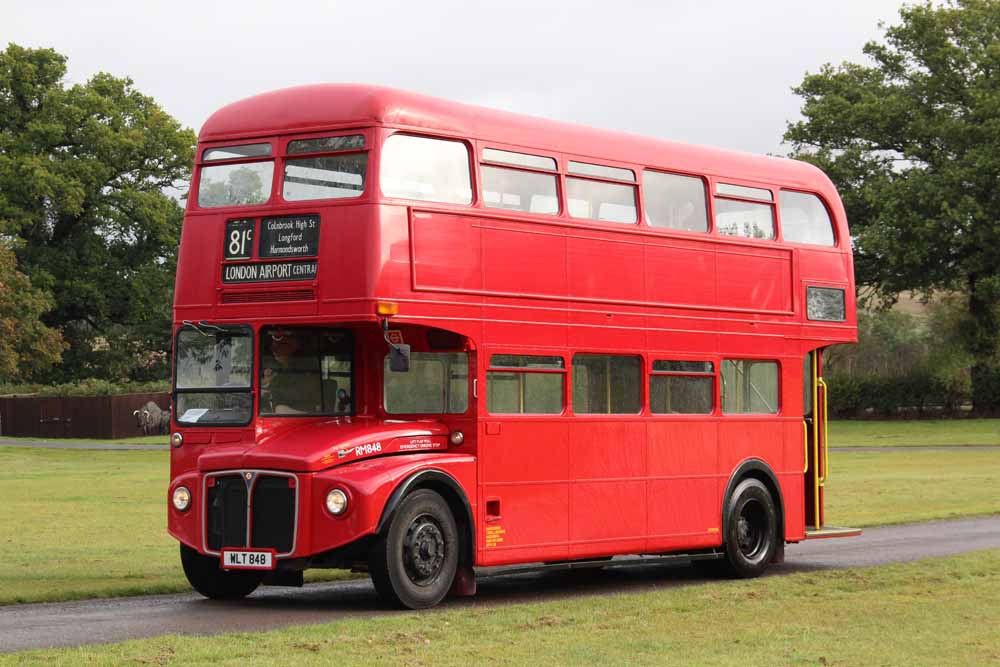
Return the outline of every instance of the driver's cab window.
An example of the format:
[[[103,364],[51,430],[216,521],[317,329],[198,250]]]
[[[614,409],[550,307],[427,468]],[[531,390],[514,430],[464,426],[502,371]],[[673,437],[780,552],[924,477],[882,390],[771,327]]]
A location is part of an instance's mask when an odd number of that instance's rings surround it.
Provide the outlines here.
[[[352,413],[353,376],[353,347],[350,333],[344,330],[288,327],[272,327],[264,330],[261,340],[260,414],[272,416],[283,415],[343,415]]]

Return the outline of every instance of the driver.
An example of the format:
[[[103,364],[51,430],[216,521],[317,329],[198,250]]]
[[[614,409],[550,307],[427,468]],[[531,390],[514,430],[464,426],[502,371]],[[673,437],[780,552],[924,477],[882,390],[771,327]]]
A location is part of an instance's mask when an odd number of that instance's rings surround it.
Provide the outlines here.
[[[270,331],[267,336],[270,351],[262,356],[261,398],[264,411],[274,414],[301,414],[320,411],[320,407],[317,403],[314,380],[318,380],[317,359],[305,350],[305,344],[300,334],[291,330],[278,328]]]

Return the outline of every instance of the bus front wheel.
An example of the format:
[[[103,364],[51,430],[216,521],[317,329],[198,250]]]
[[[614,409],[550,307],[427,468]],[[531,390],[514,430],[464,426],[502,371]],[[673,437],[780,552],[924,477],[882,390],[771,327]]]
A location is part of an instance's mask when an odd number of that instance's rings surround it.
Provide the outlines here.
[[[258,572],[242,571],[227,571],[222,569],[218,557],[206,556],[181,543],[180,548],[182,566],[189,583],[200,594],[211,599],[238,599],[247,596],[257,588],[261,581],[261,576]]]
[[[451,588],[457,570],[459,550],[458,532],[455,520],[445,500],[433,490],[420,489],[405,497],[395,513],[387,529],[374,540],[369,562],[371,578],[380,597],[389,604],[414,609],[432,607],[442,600]]]
[[[777,549],[778,531],[777,514],[774,501],[767,487],[758,479],[748,478],[740,482],[731,495],[727,508],[727,528],[725,538],[725,556],[721,564],[728,574],[741,578],[756,577],[763,573]]]

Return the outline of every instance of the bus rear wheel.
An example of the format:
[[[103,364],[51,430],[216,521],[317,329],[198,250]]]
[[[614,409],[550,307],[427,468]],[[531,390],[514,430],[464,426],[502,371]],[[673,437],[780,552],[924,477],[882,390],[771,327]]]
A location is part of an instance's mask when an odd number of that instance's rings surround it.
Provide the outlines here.
[[[406,496],[395,513],[387,529],[374,540],[369,560],[371,578],[380,597],[388,604],[413,609],[433,607],[444,598],[452,586],[458,566],[459,542],[456,522],[447,504],[441,496],[434,491],[423,489]]]
[[[206,556],[181,543],[180,548],[182,565],[188,581],[197,592],[207,598],[223,600],[244,598],[252,592],[261,584],[261,574],[256,572],[222,570],[218,557]]]
[[[720,562],[725,573],[740,578],[752,578],[762,574],[773,557],[777,548],[778,530],[777,514],[774,501],[767,487],[758,479],[748,478],[740,482],[732,493],[727,508],[727,526],[724,548],[726,557]]]

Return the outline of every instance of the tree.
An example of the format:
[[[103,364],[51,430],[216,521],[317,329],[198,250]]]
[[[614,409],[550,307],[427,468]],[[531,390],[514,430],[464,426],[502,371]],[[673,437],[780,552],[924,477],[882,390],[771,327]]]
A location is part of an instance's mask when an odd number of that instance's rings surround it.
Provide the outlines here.
[[[841,191],[854,236],[858,284],[870,287],[879,301],[890,304],[899,292],[911,289],[928,296],[935,290],[958,291],[966,295],[962,344],[973,360],[971,371],[973,403],[978,413],[996,412],[1000,406],[1000,393],[995,392],[997,351],[1000,340],[1000,94],[1000,4],[995,0],[954,0],[940,7],[928,3],[902,7],[899,24],[886,28],[884,42],[869,42],[863,49],[869,64],[826,65],[817,74],[808,74],[794,92],[804,99],[801,121],[789,124],[784,138],[793,145],[793,156],[823,167]]]
[[[46,369],[58,361],[65,344],[59,331],[46,327],[39,318],[54,305],[50,297],[42,291],[32,287],[27,277],[16,269],[16,259],[12,250],[0,242],[0,384],[20,381],[30,373]]]
[[[66,59],[51,49],[26,49],[11,43],[0,55],[0,236],[12,241],[20,268],[36,292],[54,300],[54,308],[41,317],[47,325],[59,328],[69,344],[60,368],[36,379],[99,377],[116,380],[145,378],[166,373],[165,359],[170,345],[170,313],[176,253],[182,219],[182,208],[165,191],[185,191],[196,138],[148,97],[135,90],[132,80],[99,73],[83,84],[65,86]]]

